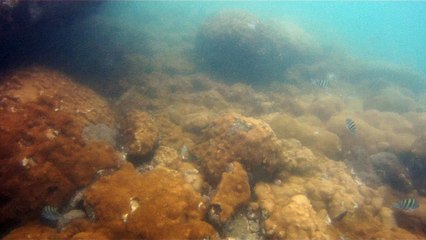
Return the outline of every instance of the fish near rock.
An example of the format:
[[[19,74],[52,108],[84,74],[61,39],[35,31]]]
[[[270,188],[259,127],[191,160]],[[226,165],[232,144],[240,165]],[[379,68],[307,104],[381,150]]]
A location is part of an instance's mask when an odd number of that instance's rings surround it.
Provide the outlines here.
[[[85,139],[82,133],[84,128],[91,124],[101,124],[113,129],[115,125],[115,115],[109,107],[107,101],[90,89],[76,83],[69,77],[59,72],[49,69],[38,67],[19,69],[0,76],[0,95],[2,99],[0,110],[0,157],[2,161],[0,168],[0,198],[5,199],[0,206],[0,225],[7,225],[11,222],[24,222],[39,215],[40,211],[47,202],[57,206],[62,206],[73,192],[88,185],[93,179],[97,170],[118,166],[118,153],[110,143],[91,139]]]

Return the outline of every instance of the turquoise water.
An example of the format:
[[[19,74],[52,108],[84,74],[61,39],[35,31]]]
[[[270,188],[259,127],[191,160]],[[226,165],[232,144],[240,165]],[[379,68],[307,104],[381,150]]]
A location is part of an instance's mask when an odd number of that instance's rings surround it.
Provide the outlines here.
[[[301,26],[308,32],[313,34],[322,44],[339,46],[355,56],[366,59],[383,61],[403,65],[426,73],[426,3],[422,2],[130,2],[126,3],[106,3],[100,11],[115,17],[132,22],[133,21],[139,25],[150,24],[155,20],[163,23],[176,24],[175,30],[182,31],[195,28],[205,19],[222,9],[239,9],[246,10],[264,19],[282,19],[289,20]],[[187,25],[181,25],[183,21]]]

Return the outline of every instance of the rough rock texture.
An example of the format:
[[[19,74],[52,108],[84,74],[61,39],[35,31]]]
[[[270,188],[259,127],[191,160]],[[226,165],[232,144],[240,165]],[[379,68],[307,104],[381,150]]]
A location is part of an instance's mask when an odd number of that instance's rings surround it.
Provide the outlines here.
[[[331,158],[335,159],[339,159],[341,155],[341,143],[339,137],[335,134],[327,130],[320,126],[321,124],[313,123],[315,124],[309,123],[305,120],[294,117],[288,114],[269,114],[271,115],[264,116],[264,120],[269,124],[274,131],[277,136],[281,138],[295,138],[299,140],[302,144],[311,149],[317,152],[320,152]]]
[[[412,124],[406,119],[394,113],[380,112],[372,109],[361,114],[357,113],[343,111],[333,115],[327,123],[327,129],[339,136],[342,143],[342,149],[345,153],[350,151],[354,151],[354,148],[364,148],[368,155],[380,152],[387,151],[396,153],[399,152],[408,152],[415,139],[415,133],[413,130]],[[346,118],[351,118],[356,124],[356,136],[350,133],[346,127],[345,122]]]
[[[303,195],[295,195],[289,199],[289,200],[286,204],[270,208],[265,205],[265,209],[271,214],[269,218],[265,220],[265,229],[267,234],[276,238],[287,239],[331,239],[332,237],[327,234],[327,230],[326,221],[318,217],[307,197]],[[266,196],[259,196],[262,198]]]
[[[199,30],[196,45],[197,51],[204,64],[216,74],[235,79],[246,81],[263,81],[268,80],[280,75],[287,68],[296,63],[305,62],[311,59],[317,52],[317,47],[315,42],[311,36],[302,29],[294,24],[288,23],[275,23],[263,21],[252,14],[244,11],[227,10],[219,13],[206,21]]]
[[[120,124],[123,141],[124,146],[128,153],[130,158],[134,157],[138,158],[145,157],[154,151],[154,149],[158,143],[159,137],[159,132],[158,128],[155,124],[153,119],[149,113],[138,111],[132,111],[127,113],[125,117],[122,120]]]
[[[219,214],[219,219],[220,223],[226,222],[232,215],[236,210],[236,209],[244,204],[247,204],[250,199],[250,189],[249,180],[246,172],[240,163],[236,162],[232,162],[229,167],[229,171],[222,174],[221,180],[211,201],[211,204],[220,206],[221,210]]]
[[[395,218],[397,223],[399,227],[403,228],[413,233],[416,233],[423,236],[424,237],[426,237],[426,198],[418,196],[416,198],[419,204],[419,208],[418,208],[413,211],[405,211],[396,209],[394,213]]]
[[[381,180],[384,183],[389,184],[393,188],[400,191],[407,193],[413,190],[413,186],[411,182],[410,176],[405,166],[400,163],[396,155],[386,152],[382,152],[375,154],[371,155],[366,161],[371,163],[375,173]],[[365,172],[365,165],[364,170]]]
[[[218,184],[222,173],[226,171],[228,164],[235,161],[240,162],[251,175],[255,179],[269,178],[276,172],[279,160],[278,155],[280,148],[279,142],[272,130],[265,122],[233,113],[229,113],[216,121],[208,129],[205,135],[204,141],[194,147],[193,152],[196,157],[201,163],[207,180],[213,184]]]
[[[426,135],[423,135],[417,138],[411,147],[411,154],[408,158],[406,164],[408,167],[412,176],[412,181],[414,186],[421,195],[426,196],[426,184],[425,186],[426,178]]]
[[[182,176],[186,182],[190,184],[199,192],[201,192],[204,182],[203,177],[199,170],[198,170],[194,164],[184,161],[188,159],[188,154],[185,150],[181,151],[180,155],[175,149],[168,147],[164,146],[160,146],[156,151],[153,160],[152,164],[156,167],[164,167],[178,171]]]
[[[39,223],[31,222],[10,232],[4,239],[11,239],[9,240],[18,239],[82,239],[81,236],[89,236],[94,239],[112,239],[112,232],[107,229],[92,224],[88,221],[79,219],[69,224],[66,228],[59,232],[55,229]]]
[[[0,188],[0,223],[6,225],[14,221],[26,219],[37,216],[42,207],[47,204],[61,206],[74,191],[89,184],[98,170],[117,166],[119,159],[118,154],[108,142],[101,139],[95,140],[87,140],[82,137],[83,128],[91,124],[102,124],[114,129],[114,115],[110,110],[106,101],[87,88],[74,83],[67,77],[57,72],[39,68],[31,68],[10,73],[2,78],[0,88],[0,134],[3,138],[0,142],[0,179],[1,183]]]
[[[97,223],[111,229],[115,237],[124,238],[165,239],[197,239],[215,236],[215,230],[208,224],[202,221],[206,208],[201,196],[175,171],[164,168],[157,168],[151,171],[140,174],[130,165],[126,164],[113,175],[102,178],[87,190],[86,197],[87,204],[93,206],[97,219]]]

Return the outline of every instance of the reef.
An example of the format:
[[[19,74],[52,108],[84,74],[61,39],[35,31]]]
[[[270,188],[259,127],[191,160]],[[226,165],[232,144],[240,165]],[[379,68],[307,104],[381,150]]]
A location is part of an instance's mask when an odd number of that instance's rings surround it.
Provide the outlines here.
[[[86,186],[94,180],[96,172],[101,169],[117,167],[120,160],[119,154],[109,142],[101,139],[85,139],[82,135],[83,129],[90,124],[104,124],[110,128],[115,128],[114,113],[110,110],[106,101],[91,90],[75,83],[65,75],[51,70],[34,67],[34,68],[19,70],[2,77],[0,91],[1,106],[0,133],[2,140],[0,144],[0,157],[2,163],[0,167],[0,194],[1,198],[0,219],[1,224],[7,225],[13,222],[26,221],[38,216],[42,207],[49,204],[61,207],[76,190]]]
[[[150,154],[152,154],[159,141],[159,131],[152,118],[148,113],[144,112],[136,111],[131,111],[133,112],[128,112],[120,123],[121,131],[120,130],[123,140],[123,145],[130,159],[138,159],[146,157]]]
[[[87,190],[86,197],[86,203],[93,206],[97,218],[96,223],[110,229],[116,237],[124,238],[175,239],[199,239],[207,237],[215,238],[215,229],[204,221],[203,217],[207,210],[206,204],[200,194],[194,190],[192,186],[186,182],[178,172],[164,168],[157,168],[151,171],[140,174],[128,163],[114,174],[100,179]]]
[[[242,164],[246,170],[255,181],[262,179],[268,179],[275,174],[278,166],[279,141],[270,127],[263,121],[233,113],[230,113],[216,120],[207,130],[201,143],[195,146],[192,151],[196,159],[201,162],[206,180],[215,186],[219,181],[221,176],[226,170],[232,162],[238,162]]]
[[[106,100],[88,88],[76,83],[81,78],[71,78],[59,72],[39,67],[20,69],[2,75],[0,81],[0,182],[0,230],[5,239],[238,239],[422,239],[426,237],[426,178],[426,114],[422,112],[424,82],[417,89],[410,89],[411,84],[423,82],[423,78],[405,69],[359,62],[339,53],[324,54],[318,59],[317,43],[299,27],[288,23],[267,21],[249,13],[238,11],[225,11],[217,14],[187,35],[161,34],[155,23],[143,29],[134,29],[128,37],[136,45],[146,45],[144,31],[156,33],[148,37],[153,55],[145,54],[141,46],[126,45],[116,49],[117,41],[90,41],[81,47],[91,49],[94,55],[75,64],[81,72],[97,72],[95,65],[104,67],[113,79],[124,94]],[[101,15],[75,24],[64,36],[75,33],[83,25],[90,25],[85,31],[106,27],[105,36],[121,25],[104,22]],[[407,198],[417,199],[420,207],[407,211],[392,204]],[[195,61],[181,52],[189,49],[195,50],[194,59],[211,73],[196,72]],[[82,60],[82,49],[77,49],[74,57]],[[179,41],[183,39],[196,39],[197,44]],[[348,127],[347,119],[354,123]]]
[[[282,76],[284,70],[290,66],[299,63],[310,61],[318,54],[318,47],[312,37],[302,29],[293,23],[285,22],[280,22],[264,21],[249,12],[233,10],[224,10],[207,20],[198,31],[196,45],[197,53],[202,60],[201,64],[215,74],[230,79],[236,79],[255,83],[261,79],[264,81],[273,79]]]
[[[247,204],[250,199],[251,194],[250,189],[249,180],[246,172],[240,163],[236,162],[231,162],[228,168],[228,171],[223,173],[221,180],[211,201],[210,218],[217,224],[222,224],[226,222],[237,209],[245,204]]]

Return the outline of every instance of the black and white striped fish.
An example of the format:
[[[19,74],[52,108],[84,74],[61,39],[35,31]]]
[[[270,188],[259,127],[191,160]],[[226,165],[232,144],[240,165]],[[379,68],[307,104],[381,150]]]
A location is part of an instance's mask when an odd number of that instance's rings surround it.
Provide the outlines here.
[[[329,80],[326,78],[322,79],[311,79],[312,84],[317,87],[324,89],[328,89],[330,84]]]
[[[357,128],[355,123],[351,118],[347,118],[345,122],[346,127],[350,132],[351,134],[355,135],[357,132]]]
[[[57,208],[52,206],[47,205],[42,209],[42,213],[41,214],[44,219],[52,221],[56,221],[62,217],[62,214],[60,214]]]
[[[405,210],[413,210],[418,208],[419,207],[419,203],[418,202],[415,198],[406,198],[408,199],[404,199],[394,204],[393,207],[398,209]]]

